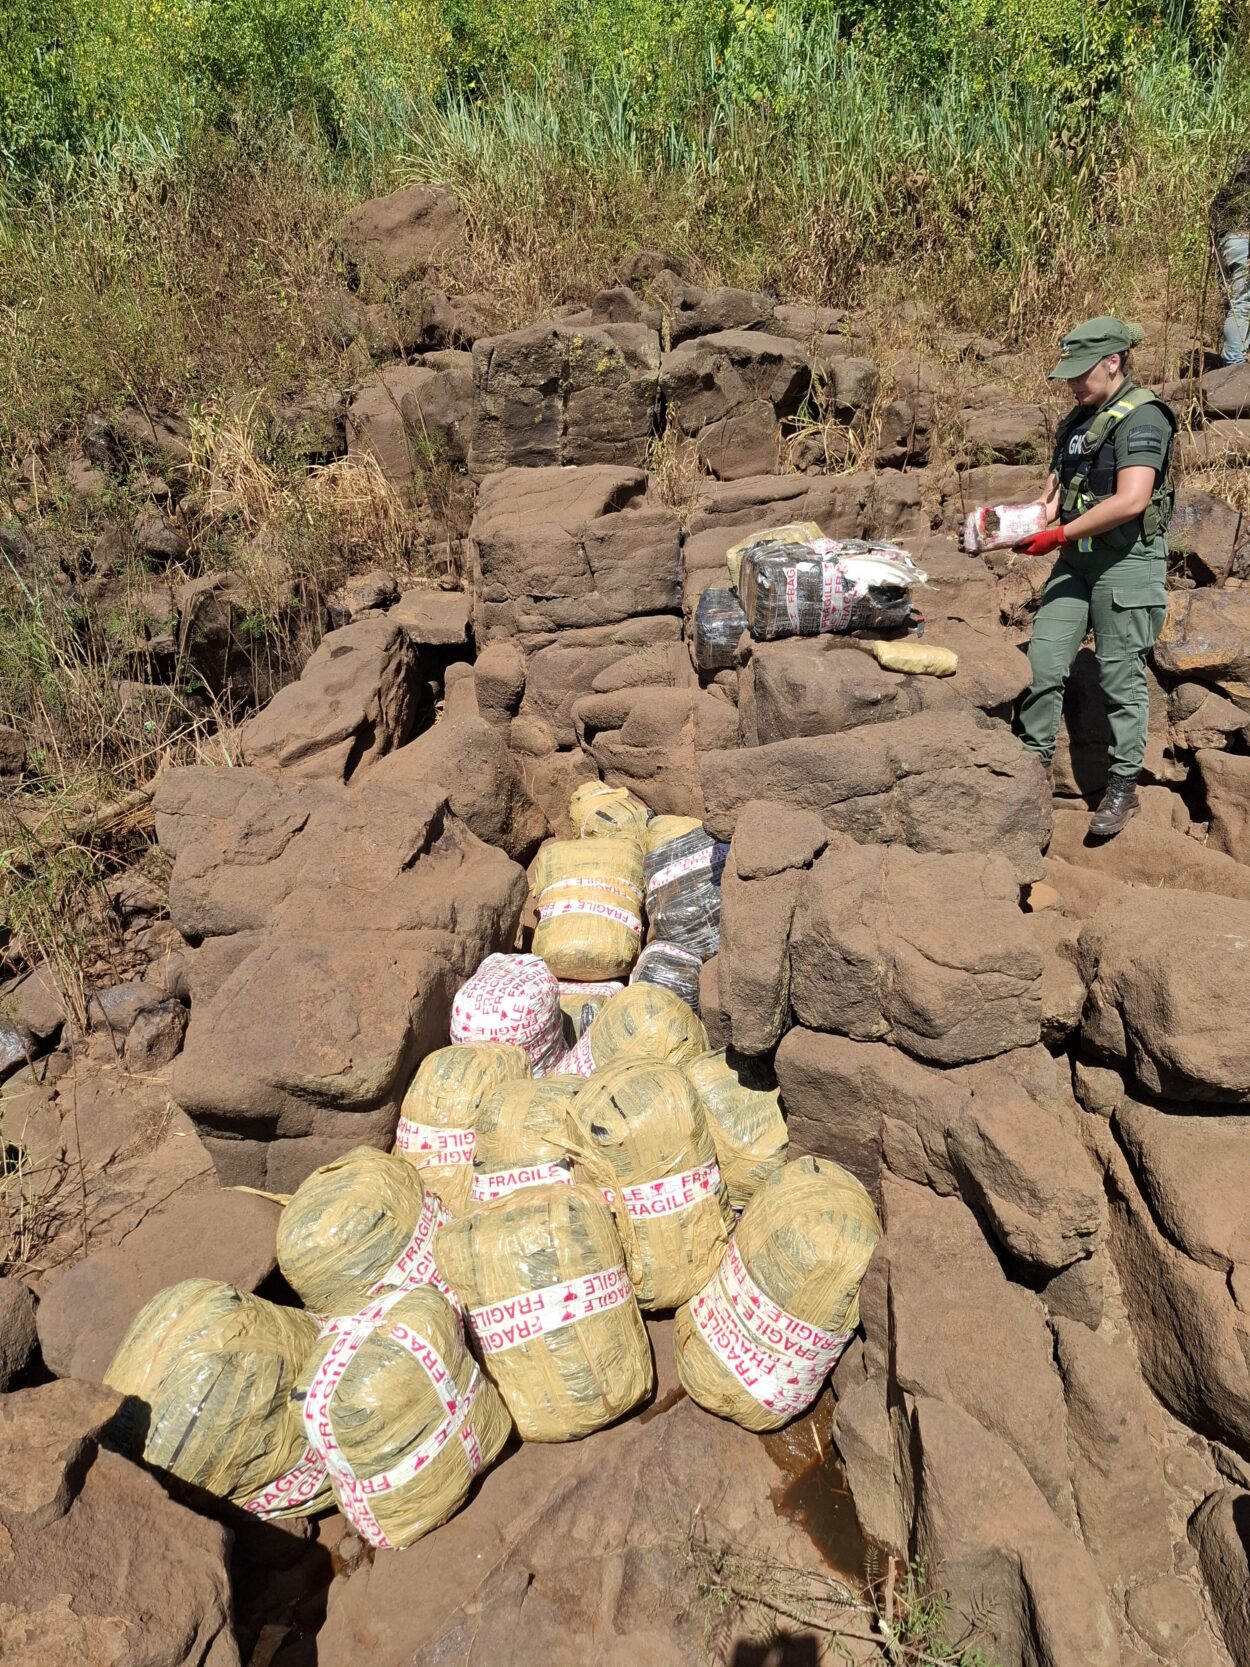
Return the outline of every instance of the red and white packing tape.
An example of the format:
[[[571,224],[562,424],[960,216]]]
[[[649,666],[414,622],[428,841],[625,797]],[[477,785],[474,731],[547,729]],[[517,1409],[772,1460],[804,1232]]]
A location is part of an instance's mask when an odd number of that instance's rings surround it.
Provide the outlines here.
[[[481,1353],[499,1353],[612,1309],[632,1298],[632,1288],[623,1264],[609,1269],[468,1310],[465,1323]]]

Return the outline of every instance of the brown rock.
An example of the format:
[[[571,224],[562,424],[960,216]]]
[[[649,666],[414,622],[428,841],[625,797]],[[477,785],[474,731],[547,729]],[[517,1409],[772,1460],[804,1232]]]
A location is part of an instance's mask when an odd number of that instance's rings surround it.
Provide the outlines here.
[[[1195,1591],[1185,1582],[1169,1574],[1134,1587],[1128,1594],[1126,1605],[1127,1616],[1135,1631],[1156,1653],[1166,1659],[1176,1659],[1187,1643],[1200,1632],[1204,1624],[1202,1605]]]
[[[946,679],[903,676],[885,670],[868,654],[844,640],[829,635],[808,639],[793,639],[754,645],[745,675],[753,687],[754,733],[747,739],[755,746],[797,737],[833,734],[870,724],[890,722],[934,705],[944,708],[959,704]]]
[[[473,669],[476,704],[483,719],[506,735],[512,719],[520,707],[526,684],[526,665],[520,650],[514,643],[500,640],[483,648],[476,658]]]
[[[1223,896],[1135,888],[1122,897],[1107,899],[1081,933],[1078,950],[1079,967],[1089,992],[1082,1027],[1083,1036],[1103,1062],[1124,1063],[1150,1093],[1176,1098],[1242,1102],[1250,1100],[1250,1027],[1241,1011],[1242,1000],[1250,1001],[1245,967],[1250,954],[1250,904]]]
[[[170,1091],[192,1118],[210,1127],[270,1138],[319,1135],[386,1147],[393,1136],[399,1102],[421,1057],[446,1041],[452,993],[465,976],[439,957],[425,934],[397,930],[387,934],[344,934],[328,938],[272,936],[251,952],[206,1003],[195,1003],[183,1051],[173,1065]]]
[[[923,1398],[916,1402],[911,1419],[918,1471],[913,1545],[928,1567],[941,1567],[943,1584],[959,1599],[991,1615],[987,1628],[991,1650],[1005,1662],[1034,1661],[1053,1667],[1119,1667],[1117,1629],[1088,1553],[1055,1516],[1010,1447],[953,1407]]]
[[[387,614],[391,621],[403,626],[411,641],[419,647],[462,648],[468,643],[471,633],[471,599],[466,592],[413,588],[403,592]]]
[[[1062,1319],[1051,1322],[1067,1405],[1067,1424],[1073,1488],[1083,1538],[1105,1583],[1119,1594],[1144,1577],[1171,1571],[1172,1553],[1161,1462],[1159,1418],[1128,1349],[1074,1321]]]
[[[1047,862],[1059,861],[1070,869],[1085,870],[1101,879],[1139,890],[1178,888],[1250,900],[1250,873],[1240,863],[1210,846],[1205,846],[1170,827],[1152,826],[1143,815],[1133,819],[1113,841],[1096,841],[1089,836],[1089,814],[1083,810],[1061,808],[1054,810],[1053,831]],[[1072,887],[1057,883],[1067,905]]]
[[[628,788],[658,814],[703,816],[703,805],[697,763],[700,754],[735,744],[737,736],[737,713],[731,706],[696,688],[624,688],[613,693],[582,696],[572,708],[579,745],[593,757],[607,783]]]
[[[677,345],[695,336],[730,331],[742,332],[770,327],[773,315],[773,305],[765,295],[728,287],[720,287],[704,290],[685,282],[674,282],[660,274],[653,285],[650,293],[659,301],[668,324],[670,340]]]
[[[525,658],[525,692],[520,715],[546,725],[556,746],[567,747],[578,745],[574,709],[581,698],[591,694],[601,675],[630,657],[680,650],[681,620],[676,614],[660,614],[625,620],[618,624],[566,630],[537,641],[539,645],[530,647]]]
[[[1194,1260],[1228,1274],[1237,1263],[1250,1262],[1250,1117],[1201,1115],[1187,1116],[1174,1111],[1159,1111],[1132,1099],[1122,1099],[1114,1111],[1115,1130],[1157,1224],[1176,1247]]]
[[[1246,1320],[1230,1293],[1228,1275],[1190,1259],[1163,1236],[1124,1156],[1099,1120],[1089,1119],[1085,1131],[1096,1142],[1107,1179],[1109,1210],[1109,1240],[1144,1375],[1151,1389],[1176,1416],[1240,1451],[1250,1445],[1250,1338]]]
[[[1219,749],[1234,744],[1250,730],[1250,714],[1203,684],[1190,682],[1180,684],[1170,692],[1168,708],[1170,740],[1173,746],[1194,749]]]
[[[386,619],[369,617],[329,634],[308,660],[299,679],[278,692],[266,708],[247,721],[239,731],[239,761],[268,768],[280,768],[327,780],[347,781],[358,768],[407,741],[416,721],[420,702],[415,651],[402,628]]]
[[[745,880],[761,879],[793,869],[807,869],[831,842],[829,832],[819,818],[808,812],[796,812],[783,805],[760,801],[743,806],[733,840],[733,857],[736,873]]]
[[[39,1339],[45,1362],[57,1376],[101,1381],[131,1321],[146,1302],[164,1288],[185,1278],[215,1278],[245,1291],[255,1291],[276,1268],[275,1238],[279,1206],[255,1195],[223,1190],[204,1192],[153,1213],[121,1242],[92,1252],[74,1266],[54,1277],[43,1293],[38,1312]]]
[[[419,797],[434,792],[446,795],[453,813],[480,839],[503,850],[517,862],[527,863],[549,831],[547,820],[527,792],[508,748],[495,730],[479,717],[445,719],[376,765],[374,780],[384,788],[403,794],[415,788]]]
[[[1219,417],[1233,417],[1250,416],[1250,369],[1244,363],[1225,367],[1209,372],[1202,378],[1201,389],[1203,409],[1207,414]]]
[[[1250,1494],[1235,1488],[1222,1488],[1209,1495],[1189,1523],[1189,1535],[1198,1552],[1203,1579],[1210,1593],[1229,1652],[1235,1661],[1250,1660]]]
[[[1240,570],[1250,529],[1243,514],[1224,500],[1191,486],[1184,485],[1179,489],[1168,529],[1168,549],[1184,555],[1189,573],[1200,583],[1217,582]]]
[[[460,248],[465,237],[459,202],[452,193],[439,186],[418,185],[360,204],[347,215],[339,230],[338,241],[348,269],[358,279],[369,272],[391,282],[419,273]]]
[[[1207,587],[1198,589],[1170,592],[1166,618],[1153,654],[1154,662],[1161,674],[1174,679],[1198,678],[1205,681],[1244,680],[1250,675],[1250,590]]]
[[[680,603],[678,522],[672,511],[643,507],[646,478],[639,470],[601,466],[586,469],[534,468],[494,473],[483,482],[473,526],[474,616],[479,642],[487,644],[501,637],[529,636],[576,627],[611,625],[639,615],[679,611]]]
[[[1183,474],[1222,464],[1236,466],[1250,460],[1250,421],[1236,418],[1217,418],[1203,427],[1178,436],[1175,451],[1176,461]]]
[[[768,405],[778,418],[795,417],[812,384],[811,362],[802,348],[791,338],[735,328],[695,337],[664,354],[660,370],[660,389],[673,419],[684,433],[692,435],[759,400]]]
[[[490,949],[512,941],[524,891],[522,872],[501,852],[484,845],[447,809],[443,791],[406,779],[401,787],[365,777],[349,790],[240,767],[230,770],[196,767],[166,771],[157,783],[157,837],[176,858],[170,884],[170,916],[183,935],[198,939],[249,934],[316,936],[421,933],[466,976]]]
[[[231,1537],[223,1527],[173,1502],[158,1480],[104,1445],[121,1400],[114,1393],[78,1382],[59,1382],[7,1396],[0,1403],[0,1465],[7,1481],[0,1503],[0,1538],[6,1550],[0,1581],[0,1650],[23,1667],[66,1667],[67,1663],[125,1662],[127,1667],[240,1667],[231,1621],[231,1596],[226,1564]]]
[[[1230,856],[1242,864],[1250,863],[1250,758],[1225,752],[1203,749],[1198,752],[1195,760],[1205,795],[1210,824],[1208,845]]]
[[[828,853],[816,863],[800,892],[790,943],[791,1001],[799,1023],[865,1040],[882,1038],[940,1064],[957,1064],[1028,1046],[1040,1036],[1042,958],[1031,945],[1010,865],[1000,856],[918,854],[905,848],[864,845]]]
[[[729,1045],[730,1037],[727,1017],[720,1005],[719,966],[719,954],[704,962],[700,971],[699,986],[699,1013],[708,1035],[711,1048],[718,1049]]]
[[[386,479],[408,496],[412,494],[418,477],[439,465],[463,463],[467,454],[469,424],[473,407],[472,362],[468,353],[437,354],[443,363],[436,367],[428,364],[394,365],[374,373],[362,383],[348,409],[346,418],[349,452],[373,455]]]
[[[161,991],[145,981],[139,980],[105,987],[91,993],[87,1005],[88,1023],[93,1028],[107,1031],[119,1039],[124,1037],[140,1015],[161,1001]]]
[[[475,478],[513,466],[534,467],[607,464],[643,467],[654,423],[660,365],[659,337],[643,325],[596,326],[548,320],[504,336],[489,337],[474,343],[474,417],[468,467]]]
[[[8,1391],[18,1383],[36,1360],[38,1349],[35,1297],[31,1289],[16,1277],[2,1277],[0,1281],[0,1392]]]
[[[1015,464],[1031,463],[1037,465],[1044,461],[1050,450],[1049,426],[1045,412],[1040,406],[1023,404],[1001,404],[986,408],[965,410],[961,414],[966,449],[977,462]]]
[[[444,691],[443,718],[448,721],[466,718],[478,719],[482,716],[477,699],[473,673],[473,665],[467,661],[453,661],[444,675]]]
[[[213,695],[262,699],[269,693],[269,679],[259,660],[259,647],[246,628],[250,607],[246,586],[239,575],[220,572],[202,575],[177,588],[175,599],[178,622],[177,648],[181,663],[189,667]]]
[[[160,563],[179,562],[186,556],[189,548],[189,539],[177,523],[154,506],[149,506],[139,511],[135,524],[135,543],[139,552],[153,562]]]
[[[732,480],[777,472],[779,461],[779,436],[776,415],[770,401],[759,399],[739,407],[703,428],[698,435],[698,455],[701,462],[718,480]]]
[[[746,881],[737,873],[732,849],[722,875],[719,992],[731,1044],[744,1055],[770,1052],[786,1028],[789,1010],[790,973],[788,947],[790,928],[804,870],[788,870],[770,877]]]
[[[914,1400],[929,1398],[958,1409],[1012,1450],[1060,1521],[1072,1521],[1064,1401],[1043,1311],[1035,1296],[1008,1281],[967,1207],[956,1198],[937,1198],[927,1189],[886,1177],[883,1186],[883,1220],[889,1244],[889,1300],[891,1365],[897,1389]],[[966,1338],[972,1334],[979,1339],[979,1365],[976,1373],[966,1371]]]
[[[187,1010],[178,1000],[164,1000],[139,1014],[126,1036],[125,1055],[128,1068],[135,1073],[147,1073],[160,1070],[172,1062],[181,1048],[185,1036],[188,1020]]]

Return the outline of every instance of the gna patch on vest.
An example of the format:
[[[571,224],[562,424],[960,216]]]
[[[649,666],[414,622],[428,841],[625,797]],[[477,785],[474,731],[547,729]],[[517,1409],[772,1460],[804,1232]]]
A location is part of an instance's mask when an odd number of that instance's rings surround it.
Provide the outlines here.
[[[1146,430],[1128,435],[1126,449],[1129,454],[1150,452],[1161,457],[1164,449],[1164,436],[1152,430]]]

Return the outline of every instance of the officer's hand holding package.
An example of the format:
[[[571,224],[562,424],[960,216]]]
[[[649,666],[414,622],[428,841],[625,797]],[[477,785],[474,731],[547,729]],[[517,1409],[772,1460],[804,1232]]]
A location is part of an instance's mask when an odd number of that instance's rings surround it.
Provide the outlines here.
[[[1063,689],[1074,658],[1091,623],[1111,738],[1106,791],[1089,827],[1095,838],[1117,835],[1138,808],[1136,785],[1144,760],[1149,712],[1145,660],[1161,629],[1165,613],[1166,529],[1172,506],[1168,469],[1177,419],[1149,389],[1135,387],[1128,370],[1130,351],[1142,338],[1141,328],[1107,316],[1086,321],[1066,337],[1051,378],[1068,381],[1075,404],[1059,426],[1051,470],[1041,502],[1047,518],[1060,524],[1021,540],[1015,548],[1035,557],[1056,553],[1055,565],[1044,589],[1029,648],[1033,684],[1021,703],[1018,726],[1024,746],[1050,768],[1062,710]]]

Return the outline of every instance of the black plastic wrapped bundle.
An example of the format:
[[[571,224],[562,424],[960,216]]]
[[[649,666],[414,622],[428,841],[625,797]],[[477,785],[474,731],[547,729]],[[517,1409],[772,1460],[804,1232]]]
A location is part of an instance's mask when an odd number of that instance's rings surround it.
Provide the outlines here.
[[[645,945],[630,976],[630,984],[643,982],[657,985],[667,989],[689,1005],[695,1013],[699,1013],[699,982],[702,963],[700,956],[679,945],[657,939]]]
[[[758,544],[743,561],[739,594],[751,633],[758,641],[865,629],[880,630],[907,626],[911,611],[910,581],[923,582],[924,577],[901,549],[859,540],[823,540],[809,545]]]
[[[694,628],[694,661],[699,671],[710,672],[733,668],[736,664],[738,640],[748,627],[746,616],[735,592],[730,588],[712,587],[703,592],[696,609]]]
[[[656,938],[682,947],[704,961],[717,953],[719,948],[720,898],[721,878],[729,847],[727,843],[714,841],[701,827],[648,853],[645,859],[646,910],[650,927]]]

